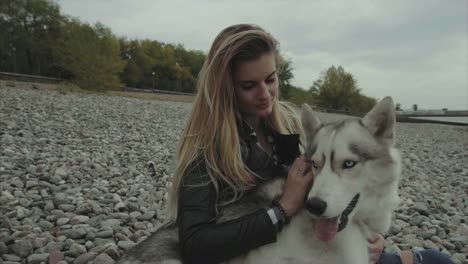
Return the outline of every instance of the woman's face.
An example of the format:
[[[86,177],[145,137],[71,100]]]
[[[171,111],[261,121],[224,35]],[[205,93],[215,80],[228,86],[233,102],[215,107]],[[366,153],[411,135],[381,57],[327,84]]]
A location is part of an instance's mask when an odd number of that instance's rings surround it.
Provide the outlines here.
[[[234,78],[236,89],[237,103],[241,113],[250,117],[265,117],[271,114],[274,100],[275,100],[278,94],[278,81],[275,56],[273,52],[269,52],[264,54],[257,59],[241,63],[236,70]]]

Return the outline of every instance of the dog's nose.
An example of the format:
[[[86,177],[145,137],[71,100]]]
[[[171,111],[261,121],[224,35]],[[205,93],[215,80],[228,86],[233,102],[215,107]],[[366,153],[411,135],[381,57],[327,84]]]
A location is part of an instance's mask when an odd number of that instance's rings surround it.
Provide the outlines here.
[[[312,198],[307,200],[305,206],[308,211],[312,214],[318,216],[322,215],[324,212],[327,206],[327,203],[319,198],[314,197]]]

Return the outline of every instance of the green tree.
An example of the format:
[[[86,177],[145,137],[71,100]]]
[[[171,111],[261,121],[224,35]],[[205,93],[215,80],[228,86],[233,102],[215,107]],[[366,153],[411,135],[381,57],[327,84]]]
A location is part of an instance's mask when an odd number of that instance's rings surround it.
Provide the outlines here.
[[[58,68],[57,45],[56,41],[62,33],[62,25],[65,19],[60,13],[59,7],[55,2],[46,0],[9,0],[0,2],[0,70],[22,73],[52,76],[60,77],[61,72]]]
[[[285,100],[289,99],[290,95],[290,91],[295,87],[291,85],[291,82],[294,77],[293,72],[293,68],[291,65],[291,61],[286,59],[282,66],[278,70],[279,89],[280,91],[280,98]]]
[[[103,25],[98,23],[94,26],[83,24],[76,20],[72,20],[67,23],[66,28],[66,32],[62,37],[60,50],[61,54],[62,66],[72,73],[74,81],[81,87],[87,89],[105,90],[114,89],[120,89],[122,85],[118,76],[125,66],[125,61],[120,58],[120,47],[119,40],[112,34],[110,30]]]
[[[353,75],[347,72],[340,66],[336,67],[332,66],[325,71],[319,79],[315,81],[309,89],[308,92],[312,97],[313,102],[317,105],[324,108],[352,112],[358,114],[367,112],[376,104],[377,100],[362,94],[360,89],[357,86],[357,82]]]
[[[351,106],[348,110],[354,114],[363,115],[369,111],[376,105],[377,101],[375,98],[374,98],[359,94],[359,95],[354,96],[351,100]]]
[[[289,101],[299,106],[300,106],[305,103],[311,105],[315,105],[315,96],[308,91],[305,90],[299,87],[291,86],[289,92],[289,96],[288,101]]]
[[[325,108],[340,110],[348,110],[352,107],[353,99],[354,97],[359,95],[359,90],[355,79],[352,74],[347,72],[340,66],[336,67],[332,65],[326,72],[321,75],[323,76],[312,85],[313,90],[318,91],[317,100],[318,105]]]

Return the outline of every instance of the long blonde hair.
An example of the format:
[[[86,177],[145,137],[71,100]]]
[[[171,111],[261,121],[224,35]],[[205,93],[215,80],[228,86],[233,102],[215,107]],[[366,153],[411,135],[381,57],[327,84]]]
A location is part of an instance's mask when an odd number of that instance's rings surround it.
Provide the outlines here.
[[[176,157],[177,161],[170,192],[166,218],[170,222],[177,220],[179,195],[184,176],[202,159],[209,177],[218,194],[221,182],[225,184],[234,192],[229,202],[235,201],[245,191],[254,186],[255,181],[252,173],[243,162],[241,152],[241,141],[238,134],[237,120],[239,121],[240,114],[236,106],[236,95],[233,77],[233,72],[239,64],[255,59],[268,52],[274,52],[278,71],[280,72],[283,60],[279,54],[279,43],[268,33],[256,25],[242,24],[228,27],[218,34],[213,43],[199,75],[197,86],[197,92],[189,118],[179,144]],[[295,116],[296,111],[289,104],[281,102],[276,99],[273,105],[272,114],[264,121],[273,129],[281,134],[301,133],[300,119]]]

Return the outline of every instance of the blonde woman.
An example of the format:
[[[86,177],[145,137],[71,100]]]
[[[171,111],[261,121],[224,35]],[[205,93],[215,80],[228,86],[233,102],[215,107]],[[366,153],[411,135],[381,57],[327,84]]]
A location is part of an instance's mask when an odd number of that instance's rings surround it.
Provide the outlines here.
[[[199,76],[198,90],[188,122],[182,136],[177,155],[177,164],[170,194],[168,213],[168,218],[177,224],[179,231],[179,240],[184,263],[218,263],[246,253],[250,250],[266,244],[275,242],[277,234],[281,229],[303,206],[306,195],[313,181],[313,175],[308,169],[308,163],[300,155],[301,128],[293,108],[279,101],[279,83],[278,76],[283,62],[279,54],[277,41],[260,27],[253,25],[242,24],[228,27],[219,34],[214,41]],[[261,182],[270,180],[275,177],[287,177],[283,195],[269,208],[260,208],[256,211],[240,218],[217,224],[218,209],[227,204],[234,203],[244,194]],[[383,250],[383,236],[378,236],[374,242],[369,244],[373,263],[377,260]]]
[[[303,172],[308,168],[303,158],[296,159],[299,155],[299,138],[300,128],[292,108],[278,101],[278,72],[281,67],[281,61],[276,40],[259,27],[252,25],[236,25],[227,28],[218,35],[213,43],[199,77],[198,90],[191,113],[178,149],[177,165],[173,181],[169,205],[169,217],[178,221],[182,254],[186,263],[217,263],[242,254],[252,249],[268,243],[275,242],[278,227],[283,224],[302,207],[306,193],[314,177],[310,172],[303,176]],[[288,176],[285,190],[274,211],[262,209],[241,218],[216,225],[217,213],[219,206],[235,202],[239,197],[262,181],[283,176]],[[271,217],[275,217],[280,220],[273,224]],[[285,169],[292,163],[289,175]]]

